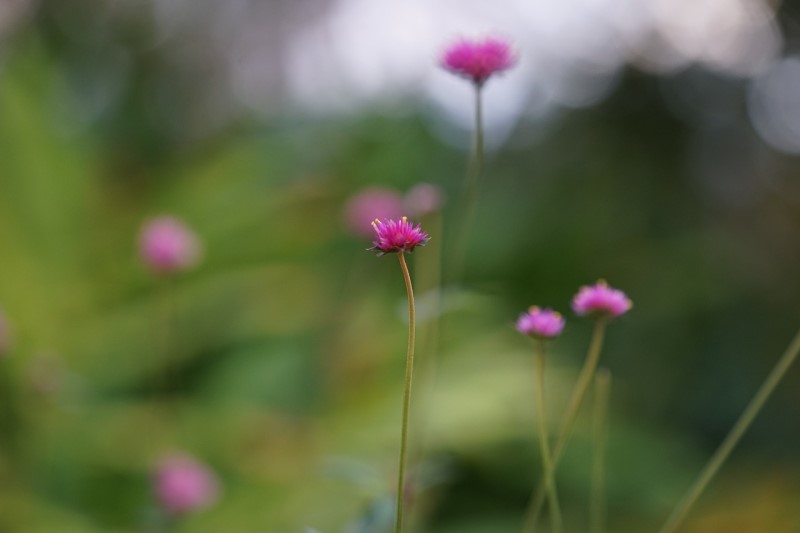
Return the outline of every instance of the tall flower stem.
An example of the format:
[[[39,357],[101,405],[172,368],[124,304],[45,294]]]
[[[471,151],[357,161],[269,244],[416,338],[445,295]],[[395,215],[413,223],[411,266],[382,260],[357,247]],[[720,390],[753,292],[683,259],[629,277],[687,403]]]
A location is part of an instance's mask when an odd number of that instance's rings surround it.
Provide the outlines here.
[[[483,109],[482,98],[483,92],[481,84],[476,84],[475,91],[475,125],[474,148],[474,172],[472,179],[471,188],[477,193],[483,173],[484,159],[484,144],[483,121]]]
[[[593,459],[590,506],[590,533],[604,533],[606,518],[606,451],[608,439],[608,411],[611,382],[611,372],[604,368],[597,370],[594,384],[593,435]]]
[[[761,410],[768,399],[800,353],[800,331],[799,331],[770,373],[742,414],[701,472],[694,483],[660,530],[660,533],[670,533],[676,531],[688,514],[690,510],[709,483],[718,471]]]
[[[454,242],[458,245],[455,256],[454,278],[452,281],[460,282],[466,255],[468,238],[473,222],[477,205],[484,167],[484,145],[482,91],[483,84],[475,82],[474,91],[474,110],[475,128],[472,148],[467,167],[464,188],[462,194],[463,202],[461,208],[461,223],[457,225],[459,232]]]
[[[543,340],[538,340],[536,357],[537,405],[538,430],[540,447],[542,458],[543,470],[546,476],[545,481],[549,504],[553,533],[560,533],[563,529],[561,513],[554,477],[554,471],[549,441],[544,388],[545,382],[544,378],[545,364],[545,348]]]
[[[584,364],[574,388],[560,426],[553,452],[552,465],[552,472],[544,472],[544,477],[537,487],[529,503],[523,528],[523,533],[534,533],[540,516],[545,498],[545,481],[550,477],[554,477],[554,473],[571,437],[579,411],[596,370],[602,347],[608,318],[597,318],[595,324],[593,334]]]
[[[405,495],[405,474],[407,451],[407,440],[412,383],[414,356],[415,332],[415,310],[413,290],[410,276],[403,252],[398,252],[397,254],[404,278],[407,293],[409,313],[409,323],[406,366],[403,394],[400,452],[397,487],[395,533],[401,533],[403,529],[403,515]]]
[[[484,143],[483,120],[483,89],[481,84],[475,84],[474,97],[474,131],[472,151],[467,171],[464,194],[465,201],[464,210],[464,221],[467,226],[471,226],[472,220],[476,206],[482,179],[484,163]],[[464,232],[469,232],[467,228]]]

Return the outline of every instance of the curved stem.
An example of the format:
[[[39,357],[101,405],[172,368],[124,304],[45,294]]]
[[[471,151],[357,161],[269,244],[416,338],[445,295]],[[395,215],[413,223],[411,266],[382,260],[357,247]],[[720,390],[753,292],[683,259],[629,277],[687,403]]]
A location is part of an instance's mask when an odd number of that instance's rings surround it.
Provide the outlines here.
[[[561,424],[554,448],[552,462],[553,472],[545,472],[544,480],[549,476],[553,476],[571,436],[579,411],[596,370],[602,347],[607,322],[606,318],[598,318],[595,323],[593,334],[584,364],[575,387],[571,396]],[[543,479],[537,487],[529,503],[523,528],[523,533],[532,533],[535,529],[540,516],[545,498],[545,483]]]
[[[698,476],[695,482],[659,531],[663,533],[670,533],[676,530],[686,517],[692,507],[711,480],[723,464],[762,408],[776,387],[797,357],[800,352],[800,330],[779,360],[731,430]]]
[[[611,381],[611,374],[608,369],[602,368],[597,371],[594,386],[593,433],[593,460],[590,507],[590,533],[601,533],[605,530],[606,510],[606,495],[605,491],[606,479],[606,450],[608,439],[608,410]]]
[[[537,343],[538,348],[536,356],[537,376],[537,410],[539,441],[546,487],[549,503],[552,527],[553,533],[560,533],[563,529],[562,520],[555,482],[553,475],[554,471],[548,435],[548,427],[546,413],[544,385],[545,357],[544,341],[540,340]]]
[[[406,287],[409,310],[409,322],[406,367],[403,394],[400,453],[397,486],[395,533],[401,533],[403,528],[403,515],[405,495],[405,474],[407,451],[407,440],[413,370],[415,335],[415,309],[413,291],[410,275],[403,252],[397,254],[403,274]]]

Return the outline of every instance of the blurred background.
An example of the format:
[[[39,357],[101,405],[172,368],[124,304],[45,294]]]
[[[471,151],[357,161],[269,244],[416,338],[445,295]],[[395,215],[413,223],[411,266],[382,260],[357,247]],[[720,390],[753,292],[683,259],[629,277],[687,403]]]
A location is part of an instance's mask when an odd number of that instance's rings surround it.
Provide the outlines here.
[[[370,238],[354,210],[377,195],[425,223],[432,242],[413,256],[421,316],[412,433],[414,520],[419,532],[519,532],[526,501],[541,472],[536,444],[532,345],[512,329],[517,315],[531,304],[554,307],[568,315],[568,326],[549,354],[551,421],[561,413],[588,343],[592,324],[569,314],[569,301],[579,286],[603,278],[630,295],[635,309],[610,326],[603,363],[613,374],[608,462],[609,532],[656,531],[758,387],[800,324],[800,4],[759,0],[405,0],[1,0],[0,10],[0,531],[13,533],[138,531],[379,533],[392,510],[405,349],[405,293],[396,260],[366,253]],[[685,532],[800,532],[800,368],[793,369],[691,516]],[[463,283],[436,290],[440,261],[447,273],[471,134],[472,86],[437,66],[442,51],[454,38],[490,35],[511,39],[519,65],[486,85],[487,169],[469,242]],[[167,516],[154,475],[165,454],[191,455],[214,475],[217,493],[191,512]],[[138,246],[148,219],[173,215],[196,235],[198,254],[190,268],[167,275],[149,269]],[[569,531],[586,531],[592,430],[587,408],[557,476]]]

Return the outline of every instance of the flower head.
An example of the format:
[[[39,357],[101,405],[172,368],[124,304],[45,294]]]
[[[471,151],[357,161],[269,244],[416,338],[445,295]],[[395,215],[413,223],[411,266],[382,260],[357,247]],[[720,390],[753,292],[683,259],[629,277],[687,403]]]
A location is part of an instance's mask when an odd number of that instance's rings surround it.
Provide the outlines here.
[[[547,339],[557,337],[562,331],[565,325],[565,321],[561,314],[548,308],[542,309],[536,306],[532,306],[527,312],[521,314],[516,323],[516,328],[520,333],[540,339]]]
[[[153,271],[160,274],[168,274],[185,270],[195,265],[199,258],[200,252],[200,247],[196,236],[187,226],[174,217],[162,216],[150,220],[143,228],[140,234],[139,247],[140,255],[144,263]]]
[[[404,201],[400,193],[390,188],[376,187],[367,187],[354,194],[348,201],[344,209],[344,218],[347,229],[355,235],[362,237],[369,237],[372,233],[371,222],[376,219],[398,219],[404,214]]]
[[[572,307],[575,313],[579,315],[594,315],[612,318],[620,316],[632,308],[632,301],[621,291],[608,286],[604,280],[600,280],[596,284],[582,287],[572,300]]]
[[[369,250],[376,250],[378,255],[382,255],[394,252],[412,252],[416,246],[424,245],[428,242],[429,238],[428,234],[421,229],[420,225],[414,226],[405,216],[398,220],[390,219],[381,221],[377,219],[373,221],[372,225],[376,233],[376,239],[373,243],[373,247]]]
[[[405,203],[406,207],[411,214],[415,216],[422,216],[439,211],[443,202],[441,189],[435,185],[428,183],[419,183],[410,189],[405,196]]]
[[[207,467],[188,455],[179,454],[170,456],[162,460],[158,466],[155,474],[154,485],[155,494],[160,505],[168,512],[175,515],[183,514],[210,506],[218,499],[218,481],[213,472]]]
[[[516,63],[516,59],[509,43],[503,39],[492,37],[488,37],[481,40],[472,40],[462,39],[449,46],[445,51],[441,60],[441,65],[446,69],[456,74],[471,80],[479,86],[494,74],[499,73],[510,68]]]

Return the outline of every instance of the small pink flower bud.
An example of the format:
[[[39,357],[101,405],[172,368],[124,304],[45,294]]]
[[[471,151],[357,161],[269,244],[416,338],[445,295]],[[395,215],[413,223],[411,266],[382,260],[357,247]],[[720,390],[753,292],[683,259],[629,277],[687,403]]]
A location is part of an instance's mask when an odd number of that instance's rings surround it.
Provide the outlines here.
[[[375,219],[393,219],[400,218],[404,211],[403,197],[393,189],[378,187],[367,187],[354,194],[346,204],[344,212],[346,227],[353,234],[360,237],[369,237],[373,230],[371,224]]]
[[[149,220],[140,232],[139,249],[140,255],[143,261],[153,272],[164,275],[187,270],[198,262],[200,254],[200,247],[198,239],[192,231],[178,219],[168,216],[163,216]]]
[[[164,458],[159,464],[156,471],[154,481],[154,489],[157,500],[164,510],[175,515],[183,514],[208,507],[217,501],[219,491],[217,478],[211,470],[189,455],[183,454],[178,454]]]
[[[494,74],[502,72],[514,66],[516,59],[508,42],[498,38],[489,37],[482,40],[469,40],[463,39],[456,42],[446,49],[440,62],[444,68],[458,75],[470,79],[479,87]]]
[[[556,337],[561,333],[565,325],[565,320],[559,313],[547,308],[543,309],[533,306],[526,312],[521,314],[516,323],[516,328],[520,333],[540,339],[548,339]]]
[[[579,315],[595,315],[601,317],[615,318],[624,314],[632,308],[632,301],[621,291],[608,286],[604,280],[600,280],[595,285],[583,286],[572,300],[572,307],[575,313]]]
[[[407,193],[405,199],[406,210],[414,217],[419,217],[440,211],[442,203],[442,192],[440,188],[434,185],[427,183],[419,183],[410,189]]]

